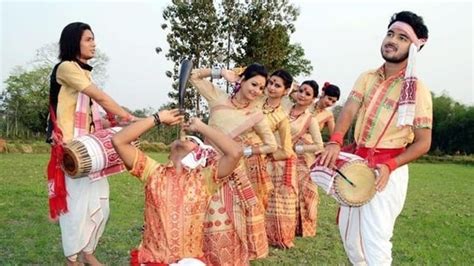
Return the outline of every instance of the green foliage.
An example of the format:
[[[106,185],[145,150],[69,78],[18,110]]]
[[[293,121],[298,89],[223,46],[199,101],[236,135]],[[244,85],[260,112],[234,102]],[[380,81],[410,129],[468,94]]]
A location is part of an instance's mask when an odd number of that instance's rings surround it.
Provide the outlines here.
[[[471,265],[474,251],[471,247],[474,240],[472,232],[474,207],[472,204],[474,180],[474,168],[470,166],[437,163],[439,164],[410,164],[410,182],[405,207],[396,223],[393,239],[393,256],[395,265],[442,265],[446,264],[461,265]],[[64,264],[59,225],[48,221],[47,188],[43,174],[49,155],[13,154],[0,154],[0,220],[0,265],[24,265],[39,264],[43,265]],[[140,243],[143,220],[143,207],[144,201],[143,184],[127,173],[109,177],[111,214],[104,233],[97,247],[96,255],[101,261],[110,265],[128,265],[129,251]],[[318,210],[318,231],[316,237],[296,239],[294,248],[285,250],[271,248],[269,258],[253,261],[252,265],[349,265],[343,250],[335,219],[338,204],[320,191],[320,204]],[[167,154],[150,154],[157,160],[165,163]]]
[[[173,79],[177,79],[179,62],[184,58],[192,57],[196,68],[209,67],[216,63],[223,64],[225,61],[228,68],[232,64],[243,66],[256,62],[263,64],[271,71],[281,68],[288,70],[292,75],[309,74],[312,70],[311,62],[304,58],[304,51],[300,44],[290,44],[290,35],[295,31],[294,22],[299,14],[299,10],[287,0],[277,1],[246,1],[222,0],[215,4],[211,0],[197,1],[182,1],[174,0],[163,12],[163,16],[167,23],[162,25],[162,29],[168,29],[168,24],[170,25],[167,39],[171,50],[165,56],[174,63]],[[187,90],[185,105],[186,109],[191,110],[191,114],[197,114],[202,116],[206,107],[202,102],[199,95],[193,90]],[[176,82],[173,91],[168,94],[170,98],[177,102]]]
[[[174,63],[173,76],[175,82],[173,86],[173,91],[169,93],[169,97],[177,103],[178,95],[177,87],[179,66],[180,62],[185,58],[192,58],[195,69],[204,66],[209,66],[222,51],[217,43],[219,22],[213,2],[212,0],[192,1],[194,2],[174,0],[163,12],[163,17],[170,25],[170,31],[167,36],[167,40],[170,47],[166,57]],[[184,106],[192,115],[200,115],[205,106],[202,102],[200,96],[195,90],[187,89]]]
[[[35,133],[43,132],[45,131],[49,100],[49,79],[50,67],[42,66],[29,71],[18,68],[16,74],[9,76],[5,82],[7,86],[2,95],[1,109],[4,113],[5,121],[3,131],[6,137],[20,136],[22,130],[26,130]]]
[[[304,58],[304,49],[298,44],[290,44],[290,36],[295,30],[294,24],[299,14],[299,10],[287,0],[281,1],[223,1],[222,4],[224,12],[223,15],[232,14],[233,16],[228,20],[228,24],[225,28],[230,34],[234,43],[234,52],[230,55],[233,61],[238,65],[247,65],[256,62],[263,64],[271,71],[273,71],[281,68],[285,69],[295,76],[302,74],[310,75],[312,69],[311,62]]]
[[[474,106],[466,106],[457,102],[444,93],[442,95],[433,97],[433,126],[432,143],[430,151],[440,154],[470,154],[474,153]]]

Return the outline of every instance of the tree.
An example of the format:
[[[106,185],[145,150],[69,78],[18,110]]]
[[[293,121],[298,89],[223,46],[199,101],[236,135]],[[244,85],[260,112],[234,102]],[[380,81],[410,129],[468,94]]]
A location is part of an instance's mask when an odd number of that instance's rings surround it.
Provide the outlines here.
[[[225,12],[223,15],[232,14],[234,17],[228,21],[229,25],[226,29],[230,31],[235,48],[233,53],[229,56],[239,65],[247,65],[254,62],[258,62],[264,65],[271,71],[281,68],[285,69],[295,76],[302,74],[310,74],[312,70],[311,62],[304,58],[304,49],[298,44],[290,44],[290,36],[295,30],[294,24],[299,14],[299,10],[287,0],[275,1],[242,1],[223,0],[222,5]]]
[[[433,95],[433,126],[431,152],[454,154],[459,153],[465,153],[470,154],[474,152],[474,107],[469,107],[461,104],[455,101],[446,94],[443,94],[437,97]]]
[[[195,68],[206,66],[210,66],[222,51],[217,44],[219,23],[213,1],[209,0],[193,1],[195,2],[174,0],[163,12],[163,17],[170,25],[170,32],[166,35],[170,48],[165,57],[174,62],[173,77],[175,81],[178,77],[179,65],[182,59],[187,58],[192,58]],[[194,115],[199,115],[203,106],[200,99],[200,95],[191,89],[188,89],[185,99],[185,108],[189,110]],[[174,91],[169,93],[169,97],[175,100],[171,106],[175,107],[178,99],[177,86],[176,81],[173,85]],[[167,28],[167,26],[162,26],[162,28]]]
[[[162,25],[162,29],[169,29],[167,40],[171,48],[165,57],[174,62],[173,78],[177,79],[179,62],[186,57],[194,57],[195,68],[202,67],[210,67],[216,63],[226,63],[228,68],[235,64],[241,66],[256,62],[263,64],[271,71],[281,68],[287,69],[292,75],[309,74],[312,70],[311,62],[304,58],[304,51],[300,44],[291,44],[290,35],[295,31],[294,22],[299,14],[299,10],[287,0],[275,1],[247,1],[223,0],[215,4],[211,0],[195,1],[184,1],[174,0],[163,12],[163,16],[167,23]],[[187,109],[194,109],[194,114],[199,113],[203,106],[197,93],[193,90],[188,90],[185,105]],[[176,104],[177,100],[176,83],[175,90],[168,95]]]
[[[7,86],[2,95],[3,100],[1,104],[5,114],[6,125],[5,132],[6,137],[25,135],[23,131],[28,130],[36,134],[45,131],[48,109],[49,79],[50,67],[40,67],[29,71],[19,68],[15,70],[16,74],[9,76],[5,82]]]

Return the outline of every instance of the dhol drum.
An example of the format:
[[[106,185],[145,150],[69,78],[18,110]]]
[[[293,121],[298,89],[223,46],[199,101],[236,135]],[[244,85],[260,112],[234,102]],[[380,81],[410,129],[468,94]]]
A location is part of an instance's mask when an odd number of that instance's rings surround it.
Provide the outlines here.
[[[351,184],[340,175],[335,170],[314,164],[311,168],[311,179],[319,186],[338,201],[342,205],[356,207],[362,206],[372,199],[376,192],[375,182],[376,174],[374,170],[368,166],[363,158],[353,154],[341,152],[336,162],[336,166],[342,174],[350,180],[354,185]]]
[[[78,178],[87,176],[93,180],[105,177],[125,171],[125,167],[120,157],[116,152],[112,144],[111,140],[114,134],[121,130],[121,127],[115,127],[96,131],[97,132],[90,134],[78,137],[67,143],[64,147],[63,168],[66,174],[73,178]],[[133,143],[137,146],[139,144]]]

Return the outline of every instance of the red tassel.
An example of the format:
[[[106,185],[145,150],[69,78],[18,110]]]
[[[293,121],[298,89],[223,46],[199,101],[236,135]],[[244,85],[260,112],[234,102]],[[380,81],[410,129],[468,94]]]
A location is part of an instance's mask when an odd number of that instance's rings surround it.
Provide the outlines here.
[[[59,215],[68,211],[67,206],[67,192],[65,182],[65,176],[61,166],[63,155],[64,150],[62,145],[58,144],[54,144],[51,149],[51,155],[50,160],[48,164],[48,190],[49,198],[50,218],[54,220],[58,218]]]
[[[108,121],[110,122],[110,126],[113,127],[117,126],[118,123],[116,119],[115,120],[115,115],[109,112],[107,112],[106,116]]]

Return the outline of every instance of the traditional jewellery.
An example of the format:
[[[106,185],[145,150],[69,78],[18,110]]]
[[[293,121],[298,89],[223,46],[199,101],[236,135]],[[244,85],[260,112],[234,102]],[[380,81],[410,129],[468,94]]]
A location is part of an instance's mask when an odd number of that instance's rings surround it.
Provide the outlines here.
[[[248,146],[249,147],[245,147],[243,151],[243,155],[246,157],[250,157],[251,156],[253,152],[252,151],[252,147]]]
[[[291,120],[293,121],[299,118],[304,112],[304,111],[298,114],[299,115],[295,115],[293,114],[294,112],[295,105],[294,107],[294,104],[289,114],[290,121]]]
[[[236,98],[235,100],[235,95],[233,95],[230,97],[230,101],[232,105],[238,109],[243,109],[247,108],[250,104],[250,102],[249,101],[244,104],[239,103],[237,100]]]
[[[157,113],[153,114],[155,127],[156,126],[157,126],[161,124],[161,121],[159,116],[159,112],[155,112]]]
[[[295,152],[298,154],[302,154],[304,152],[304,148],[303,145],[295,145]]]
[[[263,113],[266,114],[272,113],[280,106],[280,102],[277,106],[274,107],[269,104],[268,103],[268,97],[265,101],[264,105],[263,106]]]
[[[218,79],[222,78],[221,72],[222,70],[220,67],[216,66],[214,66],[211,70],[211,75],[212,79]]]

